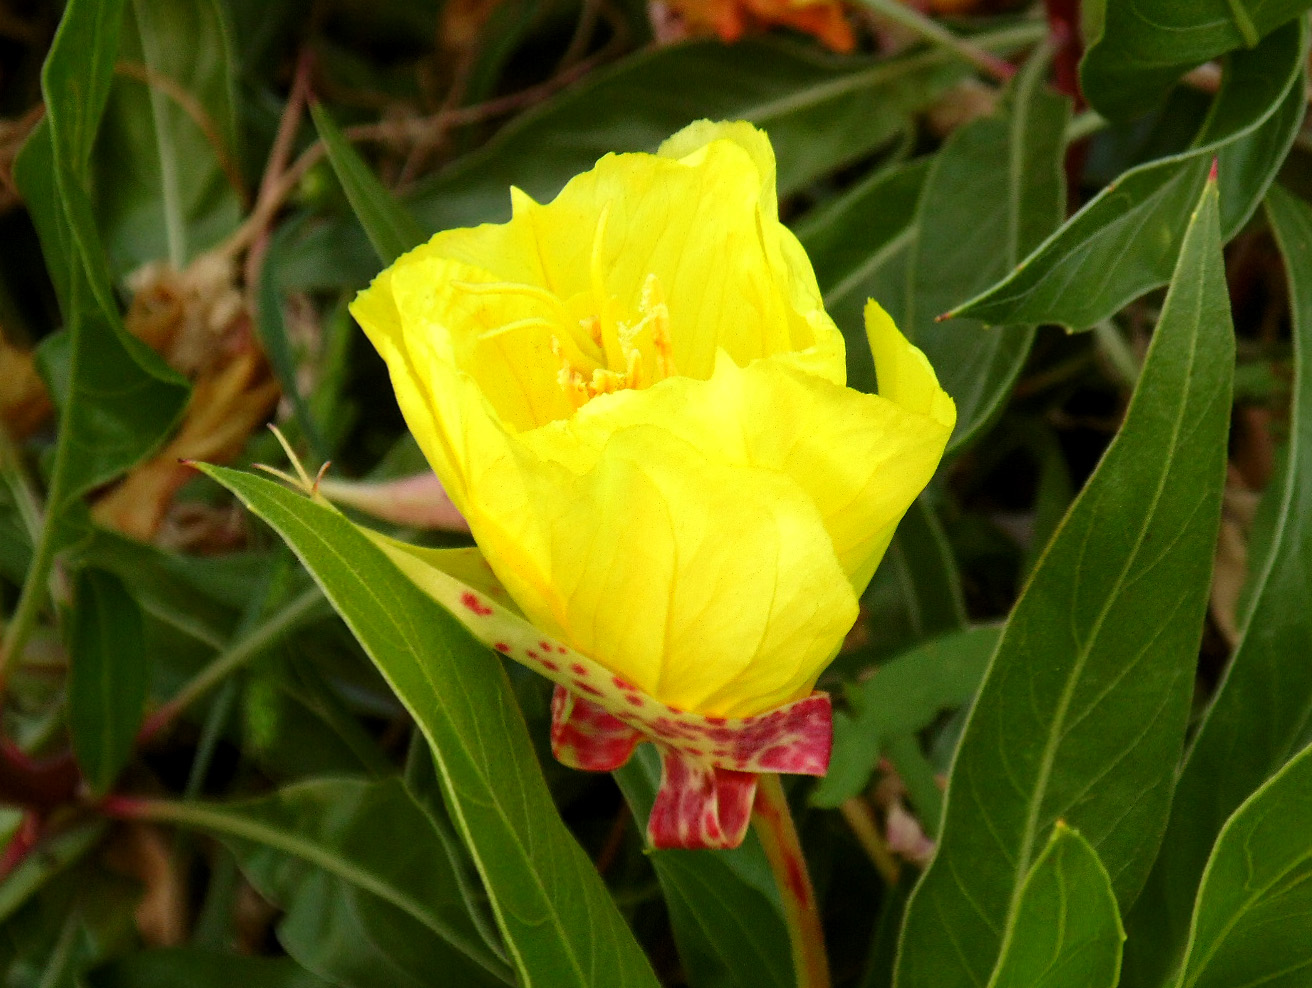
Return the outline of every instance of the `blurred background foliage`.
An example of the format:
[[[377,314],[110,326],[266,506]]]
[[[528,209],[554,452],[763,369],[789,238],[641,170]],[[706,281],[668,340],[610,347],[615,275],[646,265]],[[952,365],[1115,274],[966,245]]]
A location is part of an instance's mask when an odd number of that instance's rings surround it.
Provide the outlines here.
[[[1145,38],[1123,27],[1124,5],[958,0],[824,4],[805,16],[768,0],[135,0],[102,6],[47,64],[63,5],[53,0],[6,0],[0,9],[0,607],[5,617],[0,793],[0,962],[7,986],[381,986],[515,982],[475,867],[448,820],[427,752],[399,703],[283,543],[179,459],[287,466],[265,423],[276,422],[311,465],[332,461],[324,491],[374,524],[428,545],[464,545],[468,539],[405,432],[383,366],[344,308],[388,258],[434,230],[507,218],[511,183],[542,199],[608,151],[649,149],[693,118],[747,118],[769,131],[778,154],[781,210],[810,253],[830,310],[847,337],[851,385],[875,388],[859,310],[873,295],[929,355],[962,414],[944,470],[908,515],[823,686],[843,698],[832,776],[792,790],[825,917],[836,985],[886,986],[908,892],[939,836],[945,776],[1003,620],[1123,420],[1206,169],[1219,157],[1226,279],[1238,341],[1223,507],[1192,705],[1201,714],[1243,632],[1250,560],[1269,558],[1282,489],[1295,361],[1281,257],[1259,205],[1273,178],[1298,196],[1311,192],[1300,4],[1255,4],[1233,35]],[[649,751],[611,779],[563,770],[547,750],[549,685],[513,666],[509,672],[557,808],[601,874],[663,984],[706,986],[792,983],[777,894],[751,839],[742,851],[644,853],[640,829],[659,771]],[[934,319],[983,292],[961,319]],[[1280,762],[1238,792],[1223,817]]]

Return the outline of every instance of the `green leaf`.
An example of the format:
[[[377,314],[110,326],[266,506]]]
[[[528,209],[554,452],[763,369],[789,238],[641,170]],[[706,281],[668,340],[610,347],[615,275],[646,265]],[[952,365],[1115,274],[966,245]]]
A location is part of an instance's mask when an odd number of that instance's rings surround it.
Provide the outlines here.
[[[356,152],[327,112],[317,103],[311,105],[311,114],[332,166],[346,194],[354,212],[383,264],[388,267],[400,256],[425,241],[426,237],[416,221],[391,195]]]
[[[887,658],[939,634],[959,629],[967,623],[960,576],[950,544],[933,509],[922,498],[913,503],[903,518],[886,553],[861,602],[871,634],[869,642],[858,650],[841,654],[824,674],[825,682],[860,675],[876,660]]]
[[[66,869],[79,860],[99,844],[109,829],[108,821],[100,818],[92,818],[75,824],[45,839],[14,868],[0,885],[0,923],[7,922],[42,889]]]
[[[297,234],[297,222],[292,220],[278,229],[271,239],[260,270],[258,288],[255,298],[255,325],[265,352],[277,378],[282,392],[291,405],[295,420],[315,459],[322,461],[329,459],[330,451],[302,390],[302,376],[298,371],[300,364],[284,318],[282,268],[288,245]]]
[[[1188,951],[1176,988],[1228,988],[1263,985],[1291,988],[1307,984],[1312,970],[1312,807],[1312,749],[1307,747],[1238,809],[1223,828],[1206,867],[1195,910]]]
[[[105,794],[131,758],[150,682],[150,664],[146,648],[144,620],[140,606],[119,578],[104,570],[88,569],[79,572],[69,624],[70,671],[68,685],[68,717],[75,755],[93,795]]]
[[[788,936],[775,879],[755,831],[750,829],[740,848],[716,851],[660,850],[647,853],[662,887],[680,957],[690,985],[696,988],[792,988],[792,963]],[[636,820],[649,817],[661,776],[660,759],[653,747],[643,744],[625,766],[613,774]]]
[[[239,984],[243,988],[328,988],[329,984],[303,969],[288,958],[251,957],[211,950],[178,947],[143,951],[118,960],[97,970],[87,979],[91,988],[174,988],[183,984],[196,988],[230,988]]]
[[[1185,728],[1218,525],[1226,457],[1234,347],[1221,251],[1216,184],[1208,183],[1185,237],[1175,277],[1123,427],[1047,548],[1010,618],[968,722],[951,774],[942,840],[909,905],[898,965],[899,988],[950,988],[987,982],[1019,906],[1023,881],[1057,819],[1079,829],[1109,865],[1119,903],[1132,902],[1148,873],[1168,814],[1175,770]]]
[[[1287,457],[1280,479],[1272,540],[1265,558],[1252,560],[1249,603],[1231,661],[1192,743],[1179,778],[1162,852],[1142,897],[1128,917],[1127,976],[1130,985],[1159,985],[1185,944],[1194,896],[1211,846],[1227,817],[1305,743],[1312,710],[1312,665],[1291,658],[1312,654],[1312,596],[1308,576],[1312,567],[1312,207],[1274,186],[1267,197],[1267,213],[1284,256],[1291,294],[1294,353],[1294,376]]]
[[[1175,82],[1187,70],[1234,49],[1255,47],[1262,37],[1312,6],[1308,0],[1093,0],[1087,0],[1084,10],[1088,47],[1080,68],[1081,91],[1090,104],[1107,118],[1121,119],[1145,112],[1162,100]]]
[[[901,312],[890,312],[908,337],[927,355],[943,387],[957,402],[958,420],[948,449],[962,447],[992,420],[1020,371],[1034,338],[1032,326],[989,328],[974,319],[941,325],[935,319],[953,305],[983,289],[1005,275],[1061,223],[1065,210],[1064,153],[1070,101],[1045,88],[1047,58],[1034,56],[1020,73],[997,115],[975,121],[954,131],[931,165],[919,203],[909,251],[905,305]]]
[[[216,466],[203,469],[231,490],[290,543],[418,723],[432,749],[447,806],[478,867],[517,971],[526,986],[655,985],[654,975],[592,865],[562,823],[548,792],[503,667],[491,651],[475,644],[447,612],[405,577],[369,538],[338,513],[260,478]]]
[[[225,11],[219,0],[130,0],[126,6],[118,69],[91,163],[95,174],[96,210],[116,271],[125,273],[147,262],[163,259],[179,272],[202,251],[212,247],[234,230],[242,217],[241,180],[235,160],[238,144],[235,98],[236,61]]]
[[[285,910],[277,931],[282,945],[303,967],[335,983],[355,988],[406,985],[423,988],[432,971],[442,970],[454,983],[484,985],[514,981],[508,965],[485,944],[469,917],[451,863],[430,820],[397,779],[374,783],[347,779],[316,779],[292,785],[266,798],[232,804],[146,803],[145,816],[213,832],[231,848],[245,874],[261,893]]]
[[[793,229],[811,259],[828,311],[845,336],[849,386],[868,392],[877,391],[874,366],[865,332],[863,311],[867,298],[875,298],[896,317],[904,310],[908,255],[915,232],[912,225],[930,161],[926,158],[875,172],[832,201],[808,213]]]
[[[652,46],[597,71],[507,124],[493,139],[429,179],[419,182],[404,202],[423,230],[430,231],[507,220],[510,212],[509,186],[518,186],[540,201],[550,200],[574,175],[590,169],[603,154],[620,151],[654,151],[661,141],[695,119],[747,119],[768,130],[777,155],[779,193],[785,196],[883,146],[911,127],[915,115],[967,72],[949,52],[931,51],[891,59],[837,58],[785,40],[756,38],[727,47],[716,41],[697,41],[671,46]],[[341,223],[319,224],[298,242],[297,258],[288,262],[289,282],[302,289],[338,287],[369,279],[375,268],[358,238]],[[975,43],[995,51],[1012,51],[1041,37],[1042,25],[1028,22],[975,37]]]
[[[1237,52],[1230,60],[1219,93],[1191,149],[1138,166],[1120,176],[1025,259],[1013,274],[951,312],[952,316],[969,316],[998,326],[1054,323],[1076,330],[1087,329],[1116,312],[1134,298],[1169,281],[1187,219],[1200,194],[1214,158],[1219,165],[1222,240],[1232,237],[1249,217],[1284,160],[1305,113],[1306,28],[1301,21],[1274,32],[1255,50]]]
[[[874,675],[846,690],[851,712],[834,712],[834,745],[829,770],[810,796],[813,805],[833,808],[864,790],[887,743],[894,737],[915,734],[931,724],[943,711],[964,705],[974,696],[1002,632],[1000,627],[980,626],[935,638],[879,666]]]
[[[1118,981],[1123,935],[1115,896],[1106,870],[1087,840],[1058,821],[1046,848],[1027,876],[999,963],[988,988],[1114,988]]]
[[[53,525],[70,498],[108,480],[149,454],[167,435],[187,403],[187,383],[123,328],[90,205],[88,163],[99,119],[110,90],[124,0],[70,0],[41,75],[48,116],[27,141],[15,165],[15,176],[32,213],[59,295],[68,333],[49,338],[41,349],[42,370],[56,398],[62,397],[60,430],[47,524]]]
[[[576,86],[508,124],[490,143],[419,187],[409,200],[424,228],[442,229],[509,217],[508,187],[514,183],[539,200],[553,197],[569,178],[592,167],[598,158],[613,151],[652,151],[668,136],[695,119],[748,119],[769,132],[777,154],[779,195],[784,196],[819,177],[878,148],[901,131],[914,114],[965,73],[951,57],[937,51],[885,60],[828,57],[802,46],[769,39],[752,39],[727,47],[713,40],[650,48],[583,79]],[[1008,40],[1026,32],[1008,32]]]

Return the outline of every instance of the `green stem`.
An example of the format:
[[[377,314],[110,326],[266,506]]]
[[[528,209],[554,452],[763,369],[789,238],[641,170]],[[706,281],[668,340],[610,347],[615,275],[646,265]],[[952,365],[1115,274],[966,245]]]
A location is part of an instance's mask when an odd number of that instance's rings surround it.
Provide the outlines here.
[[[759,778],[751,823],[759,838],[779,889],[792,949],[797,988],[830,988],[829,967],[819,913],[807,867],[784,791],[777,774],[761,774]]]
[[[312,585],[254,631],[231,646],[217,657],[191,680],[172,698],[156,710],[142,728],[142,737],[149,737],[173,719],[177,714],[257,655],[321,610],[326,601],[318,587]]]
[[[952,53],[1001,82],[1007,82],[1015,73],[1015,67],[967,40],[959,37],[913,8],[897,0],[860,0],[863,5],[888,20],[894,22],[936,45]]]

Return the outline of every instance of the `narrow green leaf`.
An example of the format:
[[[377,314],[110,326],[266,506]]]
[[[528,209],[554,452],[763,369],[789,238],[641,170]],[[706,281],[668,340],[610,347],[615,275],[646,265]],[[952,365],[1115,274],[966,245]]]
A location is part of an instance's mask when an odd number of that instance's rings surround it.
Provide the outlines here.
[[[995,325],[1059,324],[1074,330],[1086,330],[1170,278],[1190,211],[1196,203],[1214,158],[1219,162],[1222,240],[1230,239],[1249,218],[1285,158],[1305,112],[1306,27],[1301,20],[1270,34],[1256,50],[1236,52],[1229,61],[1220,91],[1191,149],[1141,165],[1124,173],[1029,255],[1011,275],[954,310],[953,316],[968,316]]]
[[[1185,237],[1175,277],[1123,427],[1058,530],[1011,615],[968,722],[951,774],[942,840],[909,905],[898,965],[899,988],[953,988],[986,983],[1019,906],[1023,881],[1057,819],[1079,829],[1107,863],[1119,903],[1132,902],[1147,876],[1165,824],[1187,715],[1218,524],[1226,454],[1234,349],[1222,256],[1216,184],[1208,183]]]
[[[836,59],[816,54],[814,50],[777,40],[753,39],[728,47],[713,41],[648,49],[592,75],[568,91],[512,122],[485,147],[417,189],[411,201],[423,226],[440,229],[507,216],[509,203],[505,188],[514,183],[538,199],[552,197],[570,177],[591,167],[605,153],[622,150],[651,151],[665,138],[696,118],[749,120],[769,131],[778,155],[778,189],[782,196],[882,145],[904,128],[909,117],[964,74],[959,64],[941,51],[887,60]]]
[[[907,258],[914,238],[916,209],[932,158],[924,158],[873,174],[831,202],[807,214],[793,229],[811,259],[827,310],[845,336],[849,386],[871,393],[877,390],[874,366],[865,332],[863,311],[868,298],[876,298],[897,320],[905,308]]]
[[[1092,106],[1108,118],[1121,119],[1147,111],[1164,98],[1170,88],[1185,71],[1236,48],[1256,46],[1262,37],[1312,6],[1309,0],[1098,0],[1087,0],[1084,11],[1088,48],[1081,65],[1081,91]]]
[[[104,252],[90,207],[88,164],[99,120],[110,92],[124,0],[73,0],[67,6],[43,70],[42,83],[48,118],[30,136],[15,165],[15,175],[34,219],[59,295],[68,334],[50,338],[42,348],[42,370],[57,397],[62,396],[60,433],[48,524],[54,524],[67,500],[115,476],[145,456],[164,439],[187,403],[187,383],[122,326]]]
[[[834,712],[834,744],[829,771],[810,796],[813,805],[833,808],[864,790],[887,743],[893,738],[917,733],[929,725],[945,710],[961,706],[974,696],[1002,632],[999,627],[981,626],[937,637],[879,666],[874,675],[846,690],[851,712]]]
[[[997,966],[988,988],[1115,988],[1119,974],[1123,933],[1116,901],[1106,869],[1089,843],[1077,832],[1058,822],[1046,847],[1027,877]]]
[[[0,922],[7,922],[42,889],[67,868],[89,853],[104,837],[110,826],[106,820],[96,818],[71,826],[41,842],[35,852],[27,855],[0,885]]]
[[[756,38],[728,46],[711,41],[648,47],[584,78],[506,125],[491,141],[415,187],[405,203],[423,229],[430,231],[509,219],[509,185],[517,185],[540,202],[551,199],[571,177],[591,168],[601,156],[615,151],[652,151],[673,132],[698,118],[750,120],[769,131],[778,159],[778,188],[783,197],[885,145],[907,130],[916,114],[968,71],[950,53],[930,51],[890,59],[836,58],[780,39]],[[297,288],[346,287],[368,279],[376,270],[364,240],[342,224],[328,223],[309,230],[298,246],[298,263],[288,265]],[[992,51],[1009,52],[1032,43],[1044,34],[1041,23],[1022,23],[975,37],[975,43]]]
[[[919,204],[909,256],[904,310],[892,313],[905,333],[929,358],[943,386],[956,402],[959,418],[948,448],[962,447],[992,420],[1020,371],[1033,341],[1032,326],[986,328],[976,320],[937,323],[939,314],[1005,276],[1031,250],[1060,225],[1065,211],[1064,152],[1070,101],[1045,88],[1047,58],[1032,57],[1010,89],[999,112],[955,130],[933,160]]]
[[[662,888],[683,967],[692,988],[792,988],[792,963],[788,936],[775,879],[754,831],[750,830],[741,847],[726,851],[652,850],[648,855]],[[644,820],[649,816],[661,777],[660,759],[653,747],[645,745],[614,775],[635,819]]]
[[[338,513],[261,478],[218,467],[204,467],[206,472],[231,490],[290,543],[418,723],[432,749],[447,806],[478,867],[515,966],[525,986],[655,985],[654,975],[592,865],[562,823],[548,792],[505,672],[493,653],[472,641],[455,620],[413,583],[358,529]]]
[[[825,674],[825,679],[856,676],[881,659],[885,659],[937,635],[965,627],[966,617],[960,576],[952,550],[934,510],[920,498],[907,511],[861,603],[872,635],[864,647],[841,655]]]
[[[1270,548],[1264,560],[1253,560],[1250,601],[1231,662],[1192,743],[1178,782],[1162,852],[1142,897],[1128,917],[1127,984],[1158,986],[1183,949],[1197,887],[1211,846],[1228,816],[1306,742],[1312,717],[1312,666],[1293,657],[1312,655],[1312,593],[1308,575],[1312,570],[1312,207],[1274,186],[1267,197],[1267,213],[1284,256],[1291,296],[1294,355],[1290,435],[1279,488],[1272,494],[1278,499]]]
[[[356,215],[384,266],[390,266],[398,257],[426,240],[422,230],[410,214],[397,202],[351,146],[326,110],[316,103],[311,105],[311,114],[332,166]]]
[[[378,783],[347,779],[316,779],[292,785],[266,798],[232,804],[148,803],[147,816],[213,832],[232,849],[249,881],[286,912],[277,928],[281,944],[303,967],[335,983],[360,988],[426,984],[430,972],[440,970],[456,984],[484,985],[513,982],[510,967],[483,942],[468,914],[451,862],[431,821],[396,778]]]
[[[167,260],[177,271],[234,230],[242,217],[241,182],[236,163],[238,144],[235,92],[236,61],[224,6],[219,0],[130,0],[126,7],[119,63],[92,161],[96,213],[116,272],[126,273],[149,261]]]
[[[287,246],[297,235],[298,222],[292,221],[280,227],[272,237],[261,268],[255,302],[255,324],[261,342],[276,376],[283,394],[290,402],[295,420],[315,459],[324,461],[330,458],[330,452],[302,389],[298,358],[288,332],[283,310],[284,298],[282,279],[282,268]]]
[[[140,606],[119,578],[104,570],[88,569],[79,572],[69,624],[70,674],[68,684],[68,717],[75,755],[91,791],[98,795],[106,793],[131,757],[150,682],[150,665],[146,648],[144,619]]]
[[[174,988],[184,984],[191,988],[231,988],[238,985],[242,988],[329,988],[330,983],[320,979],[287,958],[252,957],[206,949],[180,947],[141,951],[95,970],[86,980],[92,988]]]
[[[1312,750],[1309,746],[1241,806],[1224,826],[1206,867],[1195,910],[1188,951],[1176,988],[1229,988],[1262,985],[1290,988],[1308,984],[1312,971]]]
[[[979,322],[939,325],[934,318],[958,301],[998,280],[1061,223],[1065,200],[1062,166],[1069,103],[1043,86],[1044,58],[1034,58],[996,114],[957,129],[936,156],[872,178],[800,224],[797,232],[815,265],[827,307],[846,336],[850,385],[875,391],[874,370],[864,332],[862,313],[866,298],[874,297],[930,358],[946,388],[958,402],[959,422],[950,445],[959,447],[987,423],[1007,393],[1028,352],[1034,333],[1028,328],[985,331]]]

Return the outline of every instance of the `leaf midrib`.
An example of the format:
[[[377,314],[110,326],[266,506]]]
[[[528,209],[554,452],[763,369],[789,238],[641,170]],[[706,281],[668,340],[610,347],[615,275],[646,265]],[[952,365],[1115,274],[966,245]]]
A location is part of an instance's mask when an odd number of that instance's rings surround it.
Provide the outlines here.
[[[539,894],[538,898],[548,906],[546,912],[552,925],[560,933],[558,940],[578,977],[578,984],[588,985],[581,962],[557,912],[551,905],[551,899],[535,868],[530,867],[525,870]],[[393,618],[389,610],[364,580],[358,583],[378,605],[378,610],[398,634],[415,667],[419,670],[435,699],[444,708],[443,695],[429,675],[409,634]],[[355,577],[355,570],[336,549],[283,505],[279,504],[281,510],[287,511],[283,526],[298,524],[336,559],[345,571]],[[531,862],[532,858],[520,840],[517,829],[511,826],[495,786],[486,785],[493,798],[490,804],[505,825],[505,830],[523,860]],[[460,800],[453,800],[451,810],[458,820],[471,854],[486,882],[487,869],[475,842],[470,839],[471,829]],[[444,776],[448,791],[456,791],[447,763],[420,716],[415,718],[429,743],[435,763]],[[507,945],[516,960],[516,966],[528,986],[534,983],[513,936],[507,935]],[[508,927],[500,898],[489,883],[488,890],[490,900],[504,931]],[[336,604],[336,595],[314,574],[326,596]],[[249,509],[272,523],[272,519],[243,497]],[[347,624],[355,631],[355,622],[339,610]],[[384,672],[384,676],[395,691],[391,677]],[[485,784],[489,781],[479,773]]]
[[[1149,507],[1130,553],[1098,613],[1082,646],[1077,651],[1077,660],[1064,686],[1040,761],[1040,769],[1029,804],[1026,822],[1018,852],[1015,874],[1021,878],[1014,883],[1008,910],[1004,940],[999,952],[1001,957],[1013,932],[1025,876],[1028,871],[1039,826],[1039,818],[1062,736],[1062,729],[1081,674],[1099,638],[1102,626],[1115,603],[1130,571],[1138,559],[1147,533],[1167,484],[1177,453],[1176,444],[1190,403],[1189,394],[1198,350],[1199,334],[1196,328],[1191,341],[1178,410],[1172,425],[1169,453],[1165,460]],[[1194,326],[1200,326],[1204,294],[1200,287],[1194,302]]]

